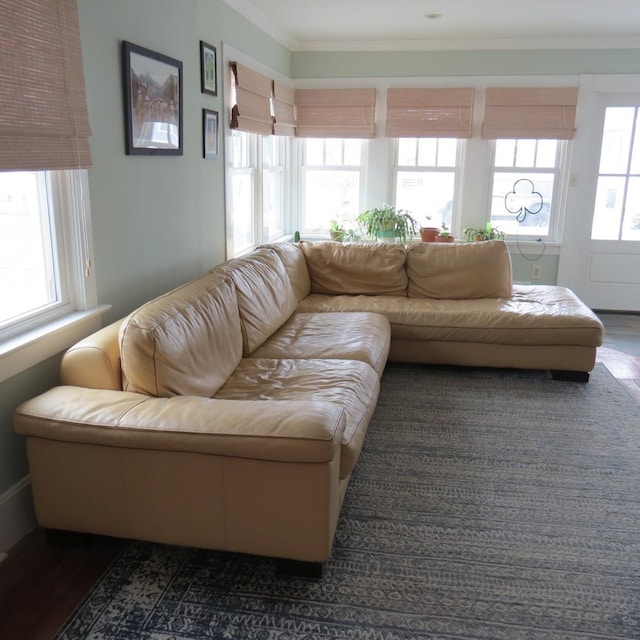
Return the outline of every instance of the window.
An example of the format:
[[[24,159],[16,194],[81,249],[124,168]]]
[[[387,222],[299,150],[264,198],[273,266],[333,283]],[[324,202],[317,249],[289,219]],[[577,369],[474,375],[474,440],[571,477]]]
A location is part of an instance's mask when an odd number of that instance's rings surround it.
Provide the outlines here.
[[[270,136],[262,139],[263,155],[263,214],[264,238],[268,241],[274,241],[284,236],[286,231],[286,221],[285,184],[287,168],[290,163],[287,161],[288,142],[287,138],[279,136]]]
[[[364,177],[365,168],[364,161],[365,141],[358,139],[331,139],[309,138],[301,141],[302,149],[302,199],[300,231],[310,235],[327,234],[333,220],[348,228],[355,228],[355,221],[361,210],[361,197],[365,182]]]
[[[273,241],[283,237],[289,224],[288,219],[289,206],[286,197],[290,162],[289,158],[290,138],[276,136],[263,136],[233,129],[230,134],[229,170],[228,175],[229,186],[228,214],[228,243],[227,252],[229,257],[237,256],[264,242]]]
[[[257,164],[257,148],[258,136],[254,134],[233,130],[230,137],[231,143],[229,182],[230,181],[229,219],[231,228],[231,241],[228,249],[229,257],[239,254],[253,246],[257,243],[255,214],[256,202]]]
[[[72,213],[75,208],[72,202],[74,188],[81,188],[82,171],[62,171],[58,172],[14,172],[0,173],[0,309],[0,337],[5,338],[87,306],[86,294],[82,286],[75,286],[85,261],[88,250],[83,219],[75,220]]]
[[[460,148],[465,142],[449,138],[401,138],[396,140],[395,193],[396,208],[408,210],[421,226],[439,227],[444,223],[451,229],[456,189],[458,183]]]
[[[490,212],[490,223],[508,235],[517,236],[534,236],[538,238],[552,238],[556,236],[557,222],[557,209],[556,204],[560,187],[560,178],[565,150],[565,142],[556,140],[499,139],[495,140]]]
[[[631,240],[640,241],[640,107],[607,107],[605,116],[595,205],[592,230],[592,239],[613,240]]]

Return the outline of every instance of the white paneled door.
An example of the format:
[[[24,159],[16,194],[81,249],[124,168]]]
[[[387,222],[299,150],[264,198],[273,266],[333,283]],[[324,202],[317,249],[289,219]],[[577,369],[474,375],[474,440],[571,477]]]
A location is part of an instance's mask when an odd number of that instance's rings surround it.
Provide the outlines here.
[[[568,211],[563,238],[563,253],[559,273],[559,284],[567,284],[592,308],[601,310],[640,311],[640,93],[627,94],[594,94],[583,113],[582,126],[590,130],[589,139],[576,137],[574,152],[577,157],[572,165]]]

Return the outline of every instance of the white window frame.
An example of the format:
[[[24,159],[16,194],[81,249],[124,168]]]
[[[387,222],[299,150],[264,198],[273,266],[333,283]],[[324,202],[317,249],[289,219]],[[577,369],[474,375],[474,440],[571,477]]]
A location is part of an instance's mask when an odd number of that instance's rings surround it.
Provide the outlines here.
[[[330,238],[329,227],[323,229],[309,228],[305,227],[306,221],[305,209],[306,195],[306,172],[310,170],[315,171],[332,171],[359,172],[359,180],[358,207],[354,214],[354,218],[365,209],[364,205],[366,194],[368,170],[369,140],[363,139],[357,139],[361,142],[360,165],[350,165],[344,164],[344,145],[342,151],[343,163],[339,165],[328,164],[316,165],[306,165],[306,138],[300,138],[296,140],[297,144],[298,192],[298,202],[299,200],[297,226],[300,232],[304,237],[312,239],[316,238],[325,239]],[[324,154],[326,159],[326,140],[337,140],[343,142],[354,139],[344,138],[313,138],[324,142]]]
[[[247,254],[261,244],[283,240],[291,237],[287,230],[291,227],[291,198],[292,186],[291,177],[292,173],[291,158],[291,139],[283,136],[284,144],[284,165],[279,165],[276,172],[281,176],[281,199],[283,230],[279,233],[273,235],[269,233],[263,204],[265,167],[263,150],[265,137],[247,132],[229,130],[229,136],[226,179],[227,183],[227,217],[227,259]],[[234,228],[233,188],[232,187],[233,175],[246,174],[251,176],[251,219],[252,235],[251,240],[247,245],[236,246]],[[233,167],[233,143],[231,139],[233,135],[248,136],[249,154],[250,159],[249,166]]]
[[[569,167],[570,141],[564,140],[557,140],[556,161],[555,167],[495,167],[496,146],[497,140],[490,140],[489,157],[489,188],[487,194],[486,218],[485,222],[491,222],[492,199],[495,173],[526,173],[533,174],[554,173],[554,179],[552,205],[549,212],[549,229],[547,234],[507,234],[507,240],[518,240],[526,242],[543,242],[558,243],[561,239],[560,234],[563,227]]]
[[[417,165],[411,166],[399,165],[399,138],[392,138],[391,167],[391,178],[390,185],[392,192],[393,201],[397,207],[397,171],[423,173],[427,172],[432,173],[454,173],[454,183],[452,197],[451,219],[447,225],[450,230],[458,230],[460,226],[459,204],[462,186],[462,178],[464,166],[465,150],[465,139],[456,139],[455,166]],[[414,212],[410,212],[421,226],[434,226],[430,221],[422,218]],[[415,153],[418,154],[418,146]]]
[[[0,382],[13,376],[64,350],[90,333],[100,328],[100,316],[109,309],[110,305],[98,305],[94,268],[87,170],[67,171],[43,172],[42,178],[48,185],[47,196],[51,212],[53,247],[59,289],[58,300],[45,309],[24,315],[4,328],[0,334]]]

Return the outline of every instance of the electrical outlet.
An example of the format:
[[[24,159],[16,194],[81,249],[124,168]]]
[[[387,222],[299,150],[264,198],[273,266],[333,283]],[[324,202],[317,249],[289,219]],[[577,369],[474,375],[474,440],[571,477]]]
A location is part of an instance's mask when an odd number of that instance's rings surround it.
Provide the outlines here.
[[[537,280],[541,279],[542,275],[542,267],[539,265],[533,265],[531,271],[531,279],[533,280]]]

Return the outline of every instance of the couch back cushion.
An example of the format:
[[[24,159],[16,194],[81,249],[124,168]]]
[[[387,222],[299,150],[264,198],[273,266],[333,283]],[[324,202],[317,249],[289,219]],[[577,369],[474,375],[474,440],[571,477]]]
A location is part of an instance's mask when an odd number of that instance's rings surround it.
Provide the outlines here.
[[[337,242],[302,242],[300,244],[306,259],[311,281],[311,292],[321,294],[372,295],[407,296],[407,276],[405,268],[406,251],[403,245],[379,243],[371,244],[344,244]]]
[[[501,240],[453,244],[445,243],[420,243],[409,246],[407,250],[407,272],[409,280],[408,295],[416,298],[420,297],[440,299],[461,299],[510,297],[512,293],[512,272],[510,256],[507,245]]]
[[[241,322],[244,355],[248,356],[289,319],[297,305],[297,300],[283,263],[271,249],[260,248],[245,257],[228,260],[213,271],[219,271],[228,275],[235,285]]]
[[[271,249],[278,255],[284,266],[298,302],[308,296],[311,290],[311,283],[306,261],[300,244],[287,242],[280,242],[261,246],[264,248]]]
[[[160,397],[183,395],[210,397],[222,386],[241,361],[242,353],[242,339],[237,300],[233,282],[219,274],[209,274],[168,293],[144,305],[130,315],[120,328],[120,348],[124,390]]]

